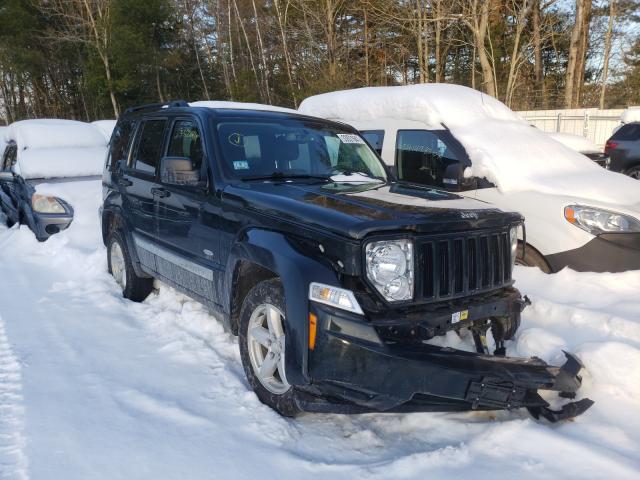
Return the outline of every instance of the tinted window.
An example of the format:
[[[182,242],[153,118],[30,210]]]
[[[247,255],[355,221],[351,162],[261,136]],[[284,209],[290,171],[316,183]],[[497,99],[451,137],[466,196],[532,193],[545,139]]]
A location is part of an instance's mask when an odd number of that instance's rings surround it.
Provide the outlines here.
[[[381,155],[384,138],[384,130],[370,130],[368,131],[361,131],[362,135],[380,156]]]
[[[619,128],[611,138],[613,139],[626,141],[629,140],[640,140],[640,123],[632,123],[630,124],[626,124]]]
[[[203,150],[200,132],[194,121],[188,120],[179,120],[174,125],[169,144],[167,155],[171,157],[180,157],[189,158],[192,163],[193,170],[200,170],[203,159]]]
[[[163,145],[164,131],[167,120],[151,120],[143,122],[140,128],[140,138],[134,159],[134,168],[143,172],[154,173],[159,161],[160,153]]]
[[[107,168],[116,165],[118,161],[127,159],[133,130],[134,122],[130,121],[120,121],[116,126],[111,137],[110,144],[109,155],[107,159]]]
[[[9,171],[16,162],[17,148],[15,144],[10,144],[6,146],[3,156],[2,170]]]
[[[231,175],[241,178],[268,176],[275,174],[290,175],[308,175],[332,177],[337,181],[367,181],[366,177],[386,179],[386,173],[382,164],[366,143],[359,135],[316,123],[294,120],[279,123],[239,122],[226,122],[218,124],[218,137],[223,155],[224,166]]]
[[[403,181],[440,187],[449,187],[457,185],[457,175],[447,174],[448,167],[465,162],[456,151],[453,142],[447,142],[445,134],[423,130],[402,130],[397,132],[396,159],[398,178]]]

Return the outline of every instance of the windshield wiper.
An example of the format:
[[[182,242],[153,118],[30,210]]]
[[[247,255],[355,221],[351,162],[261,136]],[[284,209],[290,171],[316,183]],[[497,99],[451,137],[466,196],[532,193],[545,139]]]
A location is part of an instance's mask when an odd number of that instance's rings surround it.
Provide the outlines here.
[[[309,174],[286,174],[282,172],[273,172],[272,174],[263,176],[256,176],[244,177],[240,180],[245,181],[275,180],[303,179],[310,179],[326,181],[331,181],[330,177],[326,176]]]

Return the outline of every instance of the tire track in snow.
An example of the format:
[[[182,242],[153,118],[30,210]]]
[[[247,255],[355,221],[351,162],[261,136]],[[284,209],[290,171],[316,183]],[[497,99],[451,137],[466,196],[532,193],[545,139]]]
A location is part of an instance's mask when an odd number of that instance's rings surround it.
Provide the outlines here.
[[[26,441],[23,432],[23,422],[24,408],[22,402],[22,390],[20,365],[13,353],[5,330],[3,321],[0,316],[0,479],[23,480],[28,479],[27,457],[24,450]]]

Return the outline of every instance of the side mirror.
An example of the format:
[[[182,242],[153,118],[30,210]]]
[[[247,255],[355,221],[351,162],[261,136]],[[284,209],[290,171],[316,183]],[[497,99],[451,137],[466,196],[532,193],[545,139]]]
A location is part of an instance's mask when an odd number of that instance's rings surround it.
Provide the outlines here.
[[[201,169],[195,167],[191,159],[186,157],[164,157],[161,162],[161,181],[166,184],[201,187],[206,187],[208,182],[201,180]]]
[[[443,184],[448,190],[457,191],[462,191],[474,189],[476,188],[476,179],[474,178],[472,168],[458,162],[456,162],[447,166],[442,180]]]

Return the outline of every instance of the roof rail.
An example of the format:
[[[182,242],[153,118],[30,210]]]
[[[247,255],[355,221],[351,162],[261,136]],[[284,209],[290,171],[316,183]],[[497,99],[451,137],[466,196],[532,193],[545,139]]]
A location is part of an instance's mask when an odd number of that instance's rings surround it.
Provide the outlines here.
[[[137,112],[145,110],[153,110],[162,108],[177,107],[187,107],[190,105],[184,100],[177,100],[173,101],[159,103],[155,103],[138,106],[134,107],[130,107],[125,110],[125,113],[130,113]]]

